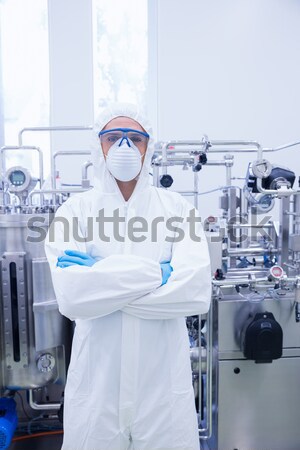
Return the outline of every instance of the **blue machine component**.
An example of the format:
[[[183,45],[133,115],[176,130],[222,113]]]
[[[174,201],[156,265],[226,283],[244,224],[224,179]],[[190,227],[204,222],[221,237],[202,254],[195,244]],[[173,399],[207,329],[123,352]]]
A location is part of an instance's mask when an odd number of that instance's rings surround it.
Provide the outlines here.
[[[271,258],[269,255],[265,254],[264,257],[264,267],[268,268],[272,268],[271,267],[277,264],[277,258],[274,254]]]
[[[13,436],[17,426],[18,420],[16,410],[16,402],[11,398],[1,398],[0,401],[0,449],[7,449],[10,445]]]

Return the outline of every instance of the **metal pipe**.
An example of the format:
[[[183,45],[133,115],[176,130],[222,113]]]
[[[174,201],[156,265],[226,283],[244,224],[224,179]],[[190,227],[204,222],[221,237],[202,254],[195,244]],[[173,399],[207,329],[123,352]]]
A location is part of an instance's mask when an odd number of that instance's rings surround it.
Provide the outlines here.
[[[207,152],[214,153],[231,153],[229,152],[238,153],[257,153],[257,145],[255,148],[227,149],[226,148],[222,149],[212,149],[213,145],[252,145],[251,141],[210,141],[210,147]],[[195,146],[195,151],[200,147],[201,149],[205,148],[205,143],[202,141],[190,141],[169,141],[169,145]],[[289,143],[278,147],[272,148],[262,148],[262,151],[269,153],[280,151],[300,144],[300,141],[294,141],[296,142]],[[190,149],[185,150],[183,149],[179,151],[184,151],[189,152],[192,150]],[[159,151],[159,147],[156,147],[156,150]],[[160,145],[161,143],[156,144]],[[176,150],[173,151],[176,152]]]
[[[198,208],[198,203],[199,197],[198,199],[199,185],[199,172],[195,171],[194,174],[194,205],[197,210]],[[198,163],[198,159],[197,155],[194,155],[194,165],[195,167]]]
[[[56,158],[59,156],[68,156],[73,155],[77,156],[86,155],[91,155],[91,151],[84,150],[80,150],[66,151],[62,150],[64,151],[58,151],[53,154],[52,159],[53,162],[51,166],[52,177],[51,184],[53,189],[57,188],[56,187],[56,176],[55,178],[56,172]]]
[[[241,141],[225,140],[223,141],[217,140],[213,141],[210,141],[209,153],[222,153],[231,152],[235,153],[242,152],[240,153],[251,152],[256,152],[258,155],[258,159],[262,159],[262,154],[263,150],[261,146],[258,142],[254,141]],[[165,150],[170,149],[176,153],[176,146],[194,146],[196,151],[203,151],[203,149],[207,150],[206,142],[195,140],[197,141],[191,141],[189,140],[185,141],[174,141],[162,142],[158,143],[156,147],[156,151],[159,151],[160,148],[165,149]],[[255,149],[214,149],[213,146],[253,146]],[[191,148],[184,150],[190,152]],[[180,150],[182,153],[183,149]]]
[[[154,165],[153,168],[153,185],[157,187],[159,187],[159,167],[156,165]]]
[[[198,412],[200,421],[202,418],[201,413],[202,407],[201,409],[202,401],[202,357],[201,336],[201,315],[199,315],[198,318],[199,323],[198,332],[198,346],[199,350],[198,359],[199,368],[198,375],[198,402],[199,410]],[[207,350],[206,352],[206,360],[207,358]],[[206,372],[207,370],[207,364],[206,366]]]
[[[94,126],[51,126],[49,127],[27,127],[22,129],[18,134],[18,138],[19,146],[23,146],[22,145],[23,134],[26,132],[34,132],[55,131],[79,131],[92,130]]]
[[[288,148],[299,145],[300,143],[300,141],[297,141],[290,143],[277,147],[270,149],[263,149],[263,151],[270,152],[275,152]]]
[[[268,248],[256,247],[254,248],[244,248],[228,249],[226,253],[230,256],[253,255],[259,255],[262,253],[278,253],[278,249],[274,248]]]
[[[198,429],[199,433],[207,432],[207,435],[200,435],[200,439],[205,440],[209,439],[212,435],[212,411],[213,407],[212,402],[212,383],[213,349],[213,301],[207,314],[207,319],[206,323],[207,331],[207,347],[206,356],[207,360],[206,383],[206,427],[202,429]]]
[[[263,282],[268,282],[268,277],[262,277],[260,278],[252,278],[254,279],[246,278],[233,279],[216,280],[212,280],[212,284],[215,286],[234,286],[242,284],[255,284]]]
[[[29,204],[32,205],[31,201],[33,196],[39,194],[50,194],[71,193],[77,193],[84,192],[90,189],[90,188],[84,189],[86,188],[71,188],[71,189],[66,187],[65,189],[55,189],[39,190],[31,191],[33,192],[29,193],[28,198],[30,200]]]
[[[163,144],[162,151],[162,162],[163,170],[163,174],[167,174],[167,167],[166,169],[167,161],[167,145],[169,144],[165,144],[164,146]]]
[[[194,158],[193,156],[187,157],[178,157],[167,155],[166,163],[161,160],[161,162],[157,161],[157,163],[155,160],[153,165],[160,166],[162,167],[170,165],[169,163],[171,163],[175,165],[175,163],[180,163],[194,164]],[[205,166],[228,166],[228,161],[221,160],[217,160],[211,161],[212,160],[205,162]],[[231,166],[233,165],[232,163]]]
[[[272,224],[264,224],[266,225],[255,224],[241,223],[243,224],[235,223],[233,224],[229,224],[228,227],[231,228],[272,228],[275,226]]]
[[[181,194],[184,195],[188,195],[193,196],[198,193],[194,191],[176,191],[176,192]],[[199,196],[199,193],[198,194]]]
[[[257,188],[259,192],[270,195],[273,194],[277,195],[275,196],[285,197],[289,196],[293,194],[300,194],[300,189],[296,190],[294,190],[285,186],[277,190],[273,189],[264,189],[262,186],[262,179],[258,178],[257,179]]]
[[[294,209],[295,217],[293,227],[293,232],[296,234],[300,234],[300,195],[295,195],[294,198]]]
[[[89,167],[93,166],[93,163],[90,161],[86,161],[82,166],[82,179],[85,180],[87,179],[87,172]]]
[[[281,222],[280,231],[280,235],[279,246],[280,250],[279,259],[279,263],[281,266],[289,263],[289,246],[290,224],[290,216],[285,212],[289,211],[290,206],[289,202],[289,198],[285,197],[280,199],[280,224]]]
[[[37,410],[59,410],[61,406],[61,404],[59,403],[36,403],[33,399],[33,390],[31,389],[29,389],[29,404],[32,409]]]
[[[226,168],[226,184],[227,186],[231,186],[232,182],[232,171],[231,169],[233,165],[233,157],[230,155],[224,155],[225,164]],[[231,156],[231,158],[230,159],[227,157]],[[230,163],[231,160],[231,165]]]

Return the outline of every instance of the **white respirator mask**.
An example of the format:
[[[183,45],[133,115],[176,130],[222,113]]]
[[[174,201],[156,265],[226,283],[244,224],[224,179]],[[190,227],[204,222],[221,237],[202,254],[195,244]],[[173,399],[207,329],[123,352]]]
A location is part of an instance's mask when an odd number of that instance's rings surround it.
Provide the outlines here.
[[[130,181],[137,177],[141,170],[142,164],[141,160],[142,156],[138,148],[129,139],[130,146],[128,145],[127,140],[123,140],[122,144],[120,146],[121,139],[120,139],[112,145],[108,151],[106,158],[106,163],[107,167],[110,172],[117,180],[125,182]]]

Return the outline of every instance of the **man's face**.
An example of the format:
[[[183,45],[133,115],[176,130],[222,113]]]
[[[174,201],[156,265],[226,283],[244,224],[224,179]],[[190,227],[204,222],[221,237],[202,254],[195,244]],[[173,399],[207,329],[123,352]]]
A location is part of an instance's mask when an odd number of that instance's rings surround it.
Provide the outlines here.
[[[144,128],[137,122],[131,118],[125,117],[121,116],[123,117],[117,117],[113,119],[109,122],[106,125],[103,129],[103,131],[104,131],[117,128],[130,128],[139,131],[145,132]],[[106,156],[109,150],[110,146],[109,144],[104,144],[106,143],[102,142],[101,145],[103,153]],[[140,147],[139,150],[141,155],[143,155],[141,160],[143,165],[147,146],[143,147],[145,148]],[[130,150],[129,147],[128,150]]]

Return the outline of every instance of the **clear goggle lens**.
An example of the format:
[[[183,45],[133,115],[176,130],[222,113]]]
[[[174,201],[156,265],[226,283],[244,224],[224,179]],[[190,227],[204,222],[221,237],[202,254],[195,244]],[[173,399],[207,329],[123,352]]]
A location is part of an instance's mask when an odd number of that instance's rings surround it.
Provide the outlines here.
[[[99,133],[100,140],[103,144],[111,146],[120,140],[121,144],[122,139],[129,140],[138,147],[145,147],[147,144],[150,136],[146,133],[141,132],[137,130],[126,131],[124,130],[119,130],[110,130],[104,131]]]

